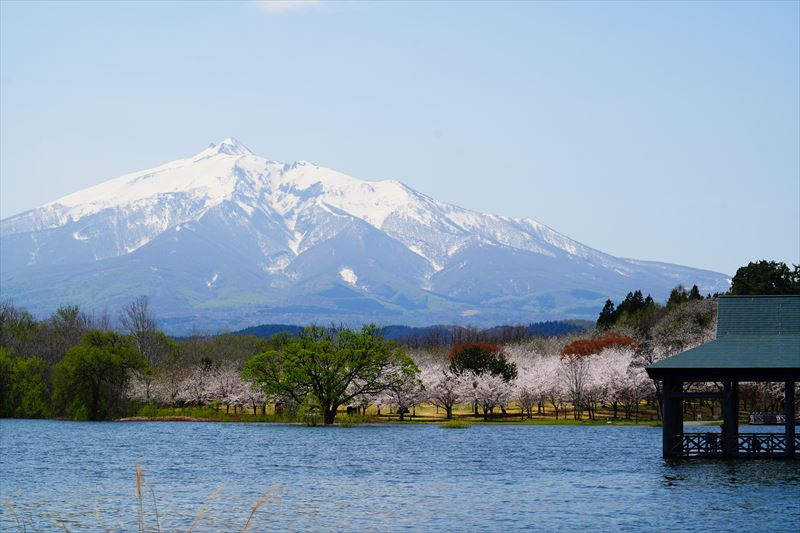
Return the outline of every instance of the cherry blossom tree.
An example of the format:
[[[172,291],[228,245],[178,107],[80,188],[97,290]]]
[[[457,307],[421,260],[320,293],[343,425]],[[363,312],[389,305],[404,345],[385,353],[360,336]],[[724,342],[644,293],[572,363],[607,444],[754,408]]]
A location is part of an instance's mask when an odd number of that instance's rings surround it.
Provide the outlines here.
[[[508,382],[504,380],[502,376],[485,373],[480,375],[472,374],[471,379],[475,385],[472,389],[475,400],[481,408],[485,419],[492,415],[495,408],[499,407],[504,410],[507,406],[512,396],[512,385]]]
[[[557,357],[546,358],[535,354],[532,358],[524,360],[516,359],[515,361],[520,372],[514,383],[514,392],[513,399],[517,402],[524,414],[531,418],[533,414],[533,408],[537,406],[537,411],[540,415],[545,401],[549,377],[547,372],[556,372],[555,366],[547,364],[547,360],[558,361]]]
[[[624,378],[622,390],[623,392],[622,398],[625,411],[625,418],[630,420],[635,410],[638,418],[638,412],[639,406],[651,382],[643,367],[631,363]]]
[[[447,365],[441,364],[423,365],[420,377],[425,390],[425,401],[437,407],[444,409],[447,419],[451,419],[454,406],[465,400],[465,393],[472,384],[470,380],[463,374],[458,374],[452,371]]]
[[[263,391],[258,385],[251,382],[241,381],[240,384],[241,388],[239,394],[239,396],[244,404],[249,405],[253,410],[253,414],[256,415],[259,406],[262,410],[262,414],[265,414],[267,399]]]
[[[404,415],[417,405],[421,404],[425,399],[425,390],[421,381],[414,376],[408,376],[407,378],[395,384],[387,389],[381,394],[382,397],[381,404],[392,406],[399,415],[400,421],[404,421]]]
[[[568,391],[565,380],[563,378],[563,364],[559,357],[555,356],[547,359],[548,369],[549,371],[543,374],[544,378],[544,396],[553,408],[555,415],[557,421],[559,417],[559,412],[563,413],[564,418],[566,418],[566,411],[565,398],[567,397]]]
[[[613,407],[613,418],[617,418],[619,407],[623,402],[628,393],[629,368],[633,362],[635,351],[628,348],[613,348],[602,351],[591,359],[591,388],[599,392],[599,401],[608,402]]]
[[[539,414],[543,413],[544,405],[548,402],[553,406],[557,419],[562,408],[565,396],[563,384],[561,379],[562,365],[559,355],[565,345],[565,341],[558,341],[558,339],[534,339],[536,340],[505,347],[510,359],[518,367],[519,375],[514,384],[514,398],[523,410],[531,417],[533,404],[537,406]]]
[[[564,354],[561,358],[560,375],[564,385],[564,389],[569,395],[569,399],[572,404],[573,412],[573,417],[576,421],[582,419],[583,405],[585,399],[587,384],[590,374],[590,355],[576,354]]]
[[[203,405],[212,399],[212,390],[211,386],[212,376],[212,368],[207,365],[192,365],[186,375],[182,382],[178,400],[185,404],[194,405]]]
[[[208,395],[210,399],[217,401],[226,406],[226,413],[230,413],[230,406],[233,405],[235,415],[237,406],[242,402],[241,395],[244,389],[241,377],[240,370],[232,364],[226,364],[216,368],[211,371],[207,384]]]

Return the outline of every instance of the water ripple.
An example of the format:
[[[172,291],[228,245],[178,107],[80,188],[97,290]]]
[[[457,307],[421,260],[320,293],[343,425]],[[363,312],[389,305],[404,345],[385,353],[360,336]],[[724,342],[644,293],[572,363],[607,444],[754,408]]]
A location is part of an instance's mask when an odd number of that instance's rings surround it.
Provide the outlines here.
[[[352,428],[308,428],[291,425],[190,423],[81,423],[57,421],[0,420],[0,498],[8,501],[29,530],[138,530],[134,475],[137,465],[145,468],[145,481],[155,494],[156,505],[147,489],[144,501],[146,525],[154,528],[157,509],[162,530],[186,530],[206,503],[208,508],[195,531],[240,530],[256,501],[267,491],[270,497],[254,516],[252,531],[420,531],[573,531],[579,529],[614,531],[707,530],[800,531],[800,463],[777,461],[665,461],[660,458],[661,429],[646,427],[482,426],[457,431],[429,426],[363,426]],[[17,524],[8,506],[0,510],[0,530],[14,530]],[[222,486],[220,497],[207,503],[209,496]]]

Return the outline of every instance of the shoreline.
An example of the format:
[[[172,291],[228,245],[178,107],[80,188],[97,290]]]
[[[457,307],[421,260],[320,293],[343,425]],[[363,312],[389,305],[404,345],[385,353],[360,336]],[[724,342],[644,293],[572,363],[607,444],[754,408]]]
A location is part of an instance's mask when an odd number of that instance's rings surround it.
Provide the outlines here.
[[[536,419],[517,420],[509,419],[492,419],[488,420],[460,418],[446,419],[415,419],[402,421],[395,419],[374,418],[360,422],[336,422],[330,427],[347,427],[373,425],[444,425],[453,421],[463,422],[466,426],[479,425],[491,425],[495,426],[506,425],[522,426],[531,425],[564,426],[627,426],[660,427],[660,421],[642,420],[637,422],[625,420],[558,420]],[[116,422],[202,422],[254,424],[307,425],[300,421],[281,421],[234,419],[221,419],[205,417],[177,416],[168,416],[146,417],[141,416],[125,417],[112,420]],[[325,424],[319,424],[315,427],[325,427]],[[712,420],[706,425],[715,425]]]

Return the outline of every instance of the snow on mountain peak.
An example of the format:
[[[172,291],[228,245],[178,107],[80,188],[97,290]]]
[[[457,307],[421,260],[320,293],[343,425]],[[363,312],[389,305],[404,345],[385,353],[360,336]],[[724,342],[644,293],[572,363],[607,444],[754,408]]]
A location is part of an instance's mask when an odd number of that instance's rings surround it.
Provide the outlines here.
[[[54,227],[77,221],[104,211],[126,227],[138,216],[135,244],[127,243],[117,249],[128,251],[139,247],[169,227],[200,218],[209,210],[227,201],[239,206],[249,219],[257,211],[281,218],[292,237],[284,245],[296,255],[307,246],[301,246],[302,237],[296,234],[299,219],[314,220],[318,210],[337,216],[350,216],[364,221],[402,243],[410,250],[428,260],[434,270],[440,270],[454,247],[459,248],[474,234],[480,234],[493,242],[549,255],[553,254],[531,228],[520,226],[519,222],[481,214],[436,201],[394,180],[366,181],[305,161],[283,164],[256,155],[236,139],[229,137],[193,156],[123,176],[72,194],[43,206],[49,213],[45,218],[30,212],[34,218],[23,224],[12,224],[5,227]],[[560,238],[543,239],[551,245],[564,249]]]
[[[125,252],[136,249],[170,227],[201,218],[206,212],[226,202],[237,205],[249,220],[256,211],[281,220],[289,236],[282,246],[297,255],[316,241],[312,238],[306,243],[297,229],[301,220],[304,227],[322,211],[328,215],[353,217],[364,221],[406,246],[412,252],[427,259],[434,271],[440,271],[454,252],[479,236],[484,241],[553,257],[555,249],[596,262],[607,262],[605,255],[582,245],[532,220],[516,220],[474,212],[434,200],[394,180],[366,181],[305,161],[286,164],[268,160],[253,153],[235,138],[229,137],[191,157],[170,162],[154,168],[125,175],[64,197],[29,213],[27,222],[5,224],[4,231],[62,226],[105,211],[119,225],[132,227],[137,237],[116,248]],[[74,235],[89,235],[84,230]]]
[[[223,153],[229,155],[252,155],[252,152],[245,146],[234,138],[230,137],[225,139],[215,147],[218,153]]]
[[[592,315],[608,296],[623,294],[633,286],[666,292],[677,283],[698,283],[704,292],[720,290],[722,275],[680,267],[617,258],[581,244],[536,221],[483,214],[433,199],[395,180],[366,181],[305,161],[286,164],[259,157],[234,138],[227,138],[197,154],[101,183],[2,221],[2,286],[11,295],[39,300],[40,310],[77,292],[75,283],[96,286],[94,304],[100,305],[100,292],[128,297],[128,291],[139,291],[146,285],[118,285],[120,279],[145,280],[179,318],[190,295],[203,294],[220,309],[239,301],[284,306],[295,320],[357,312],[370,317],[419,317],[430,322],[455,311],[487,320],[531,319],[531,312],[568,311],[574,316]],[[49,284],[62,293],[42,291],[41,279],[60,280]],[[200,316],[213,321],[224,315],[209,315],[206,306]],[[332,283],[340,287],[332,292],[324,288]],[[223,312],[240,318],[234,308]],[[107,268],[94,265],[111,259]],[[102,305],[117,304],[107,298]],[[356,298],[350,287],[363,295]]]
[[[233,156],[240,156],[253,155],[253,152],[236,139],[232,137],[228,137],[217,144],[211,143],[208,148],[199,154],[195,159],[202,157],[207,157],[221,154]]]

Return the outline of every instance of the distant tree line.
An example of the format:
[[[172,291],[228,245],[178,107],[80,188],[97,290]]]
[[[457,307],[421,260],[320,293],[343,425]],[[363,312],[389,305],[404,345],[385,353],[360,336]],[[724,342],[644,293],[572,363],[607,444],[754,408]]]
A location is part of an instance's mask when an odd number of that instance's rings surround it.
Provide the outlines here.
[[[281,336],[271,339],[228,334],[214,335],[193,335],[178,342],[157,329],[146,298],[137,298],[121,310],[117,318],[119,332],[111,330],[112,318],[107,313],[97,316],[84,313],[76,306],[63,306],[46,319],[36,320],[31,314],[7,301],[0,303],[0,417],[38,418],[59,417],[90,420],[112,418],[130,414],[138,409],[140,400],[132,401],[131,394],[133,383],[141,387],[146,401],[153,395],[156,384],[169,379],[176,383],[193,367],[216,369],[230,362],[239,363],[281,341]]]
[[[594,330],[547,336],[530,336],[531,326],[479,330],[459,327],[447,330],[447,342],[438,337],[401,343],[386,339],[381,329],[370,325],[355,331],[346,327],[306,328],[296,334],[280,331],[267,338],[244,334],[194,335],[179,339],[171,338],[158,329],[146,298],[138,298],[119,310],[113,331],[111,315],[88,315],[75,306],[62,307],[42,321],[8,302],[0,303],[0,416],[34,418],[54,417],[95,420],[131,415],[144,407],[203,406],[266,413],[268,407],[301,419],[332,423],[341,407],[365,411],[370,404],[403,416],[422,403],[440,406],[450,418],[456,405],[469,405],[474,415],[505,416],[514,405],[524,417],[543,413],[546,405],[554,415],[596,418],[598,406],[609,405],[628,419],[638,412],[641,401],[657,407],[659,400],[658,384],[646,378],[644,367],[658,360],[714,338],[716,297],[702,296],[697,288],[676,287],[663,305],[635,290],[617,305],[607,301]],[[798,294],[798,266],[792,270],[781,263],[761,261],[738,269],[731,288],[733,294]],[[743,402],[772,409],[780,402],[780,391],[767,384],[742,386]]]
[[[472,326],[446,326],[415,327],[392,326],[381,329],[385,336],[409,348],[427,348],[448,347],[455,344],[484,342],[488,343],[503,344],[518,342],[535,337],[559,337],[576,333],[584,332],[591,328],[591,322],[580,320],[559,320],[557,321],[545,321],[527,324],[495,326],[490,328],[479,328]]]
[[[592,327],[591,322],[583,320],[559,320],[555,321],[544,321],[522,325],[507,325],[488,328],[478,328],[473,326],[441,325],[418,327],[394,325],[380,327],[379,332],[385,338],[410,348],[427,348],[448,347],[458,343],[473,342],[506,343],[519,342],[532,337],[557,337],[586,331]],[[246,328],[235,333],[239,335],[251,335],[268,338],[278,333],[284,333],[298,338],[304,328],[300,326],[277,324],[264,324]]]
[[[696,284],[688,290],[679,284],[671,292],[665,304],[658,304],[649,294],[645,297],[640,289],[631,292],[616,306],[612,300],[607,300],[596,321],[596,327],[603,330],[633,328],[641,336],[650,338],[654,327],[669,311],[688,302],[697,302],[704,299],[711,299],[713,295],[702,296]],[[795,265],[792,270],[783,262],[761,260],[757,262],[751,262],[746,266],[739,268],[733,278],[729,295],[763,295],[800,294],[800,265]],[[712,317],[710,313],[696,318],[702,322],[699,326],[706,326]]]
[[[649,294],[645,297],[640,289],[628,293],[626,297],[616,306],[611,300],[607,300],[597,319],[596,327],[603,330],[633,328],[641,336],[649,336],[653,328],[670,310],[687,302],[703,300],[698,288],[695,284],[689,291],[680,285],[672,289],[666,304],[659,304]],[[709,294],[706,298],[712,298]]]

